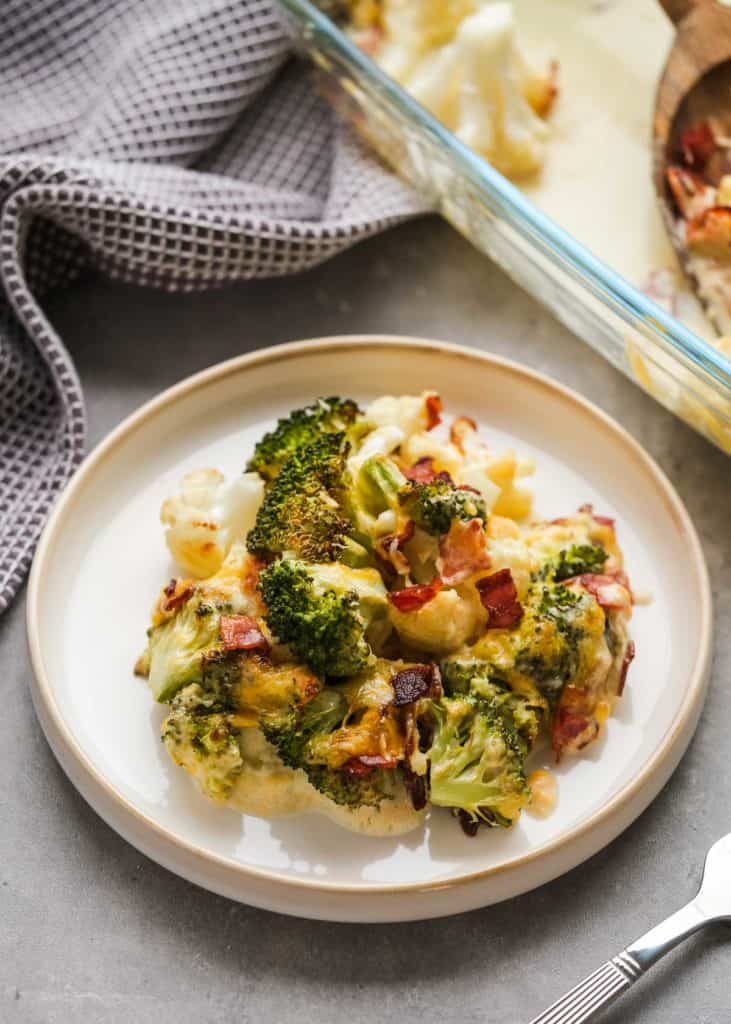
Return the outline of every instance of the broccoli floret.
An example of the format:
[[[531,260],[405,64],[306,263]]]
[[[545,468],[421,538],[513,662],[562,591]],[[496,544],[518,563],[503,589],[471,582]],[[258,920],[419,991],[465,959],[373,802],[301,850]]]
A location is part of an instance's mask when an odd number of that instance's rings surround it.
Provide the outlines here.
[[[214,711],[233,712],[238,705],[238,690],[242,677],[242,659],[249,656],[238,651],[213,650],[207,653],[202,661],[200,686],[205,700]]]
[[[507,728],[514,728],[523,744],[525,755],[532,748],[542,723],[548,712],[548,704],[537,691],[530,695],[514,691],[500,671],[485,661],[473,658],[458,657],[444,660],[440,666],[443,686],[448,695],[466,694],[478,697],[489,706],[491,713],[503,718]]]
[[[575,544],[560,551],[556,560],[547,564],[542,568],[540,578],[561,582],[585,573],[598,573],[602,572],[608,557],[607,553],[602,546],[591,544]]]
[[[551,706],[555,706],[564,687],[578,672],[581,658],[580,647],[584,632],[579,623],[587,598],[559,584],[534,585],[527,601],[527,614],[524,622],[525,628],[521,630],[522,644],[516,654],[515,668],[534,681]]]
[[[193,594],[177,611],[173,617],[149,630],[148,648],[145,656],[149,684],[155,700],[167,704],[181,688],[192,683],[201,682],[206,659],[216,655],[222,650],[220,639],[220,618],[226,611],[229,605],[218,605],[205,599],[197,587]]]
[[[404,512],[418,526],[430,534],[437,535],[445,534],[449,531],[452,521],[456,519],[468,521],[474,518],[480,518],[485,522],[487,517],[485,502],[482,496],[472,491],[455,487],[449,480],[436,479],[429,483],[410,482],[401,492],[400,499]]]
[[[174,761],[196,776],[207,795],[214,799],[227,799],[244,765],[238,740],[238,730],[232,726],[229,715],[215,709],[215,700],[196,684],[184,687],[173,699],[170,713],[163,724],[161,737]]]
[[[287,460],[268,491],[258,512],[254,528],[247,534],[247,547],[251,553],[265,557],[271,557],[288,552],[309,561],[320,562],[335,560],[343,549],[352,526],[339,505],[343,474],[348,445],[344,433],[327,434],[296,450]]]
[[[282,559],[263,570],[260,576],[260,586],[267,610],[265,618],[269,627],[280,641],[291,646],[297,657],[319,674],[334,677],[344,677],[356,674],[366,666],[372,652],[365,634],[372,621],[387,614],[387,594],[376,570],[351,570],[339,565],[306,565],[299,561]]]
[[[524,769],[526,746],[510,716],[499,712],[487,701],[470,694],[456,697],[444,697],[431,704],[433,735],[427,754],[429,765],[431,803],[449,807],[464,813],[470,821],[495,826],[509,827],[518,819],[521,809],[530,801],[530,792]]]
[[[347,699],[339,690],[328,686],[301,708],[292,707],[285,714],[263,719],[260,725],[265,736],[275,748],[284,764],[294,769],[302,769],[313,787],[335,803],[355,809],[364,806],[378,806],[382,800],[392,798],[399,783],[393,770],[376,769],[364,774],[354,774],[330,767],[317,761],[313,751],[314,742],[323,739],[342,726],[349,710]]]
[[[256,445],[253,456],[247,465],[247,470],[258,472],[266,481],[272,481],[277,477],[283,465],[293,453],[316,440],[324,433],[343,433],[354,421],[361,411],[353,400],[330,397],[317,399],[312,405],[294,411],[286,417],[279,420],[275,429],[264,436]]]
[[[313,737],[328,734],[341,725],[348,711],[347,700],[341,692],[330,687],[324,689],[302,707],[289,706],[282,714],[265,716],[261,721],[261,727],[267,739],[276,748],[282,762],[290,768],[304,768],[306,764],[306,751]]]

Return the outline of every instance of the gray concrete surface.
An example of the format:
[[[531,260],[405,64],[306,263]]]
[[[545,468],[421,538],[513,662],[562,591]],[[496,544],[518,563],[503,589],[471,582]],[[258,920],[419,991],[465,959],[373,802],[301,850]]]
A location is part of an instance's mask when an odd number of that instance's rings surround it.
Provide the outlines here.
[[[716,659],[710,696],[696,737],[675,776],[645,815],[608,849],[557,882],[500,906],[441,921],[373,927],[309,923],[251,909],[208,894],[146,860],[98,819],[62,774],[45,743],[29,700],[22,598],[0,622],[0,752],[0,1021],[28,1024],[201,1024],[214,1021],[373,1024],[377,1021],[520,1024],[694,892],[705,848],[730,828],[731,613],[731,462],[635,388],[568,333],[444,225],[426,220],[407,225],[297,279],[252,283],[216,294],[168,296],[99,281],[81,283],[54,297],[50,313],[74,355],[88,396],[92,444],[145,399],[197,369],[245,350],[301,337],[353,331],[396,332],[437,336],[516,357],[578,389],[619,420],[649,449],[676,485],[699,529],[713,580],[716,604]],[[731,930],[720,930],[692,940],[605,1017],[607,1023],[714,1024],[731,1020]]]

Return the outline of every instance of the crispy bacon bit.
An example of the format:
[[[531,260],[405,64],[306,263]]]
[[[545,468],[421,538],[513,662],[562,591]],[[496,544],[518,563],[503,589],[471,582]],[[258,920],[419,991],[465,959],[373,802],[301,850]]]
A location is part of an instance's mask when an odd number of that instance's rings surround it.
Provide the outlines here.
[[[635,656],[635,645],[633,641],[630,641],[627,646],[620,670],[618,689],[618,697],[623,694],[625,687],[626,679],[629,667]]]
[[[442,401],[439,395],[434,393],[427,395],[425,402],[427,414],[427,423],[426,430],[429,431],[433,429],[441,423],[441,415],[443,407]]]
[[[477,424],[472,418],[465,416],[460,416],[455,419],[450,428],[450,441],[464,454],[464,446],[463,442],[468,435],[477,431]]]
[[[357,757],[352,758],[344,764],[341,770],[347,774],[354,776],[364,776],[379,768],[388,769],[396,767],[398,762],[396,758],[379,755],[362,755]]]
[[[602,608],[625,608],[631,605],[631,595],[628,588],[625,584],[627,578],[621,570],[614,574],[584,574],[565,582],[577,582],[587,591],[593,595]]]
[[[411,467],[404,470],[404,474],[408,480],[418,483],[428,483],[434,480],[436,473],[433,467],[434,460],[432,456],[427,456],[420,459]]]
[[[437,666],[433,664],[424,664],[412,666],[397,673],[392,677],[391,682],[395,694],[393,702],[394,707],[403,707],[423,698],[429,694],[435,685],[439,686],[439,672]]]
[[[685,163],[691,167],[704,167],[708,160],[717,148],[715,139],[709,121],[702,121],[684,130],[680,137],[680,146]]]
[[[404,470],[404,474],[406,478],[416,483],[429,483],[438,480],[451,484],[453,483],[452,479],[449,473],[445,471],[436,472],[433,466],[434,458],[429,455],[420,459],[411,467]]]
[[[220,623],[221,637],[226,651],[258,651],[264,653],[269,652],[269,644],[256,621],[253,617],[241,615],[222,616]]]
[[[427,777],[423,775],[418,775],[404,762],[401,767],[404,779],[404,783],[409,794],[413,808],[417,811],[423,810],[427,803]]]
[[[672,165],[666,168],[666,180],[671,193],[677,207],[682,216],[688,219],[696,217],[716,204],[716,189],[710,185],[699,175],[680,166]]]
[[[479,580],[475,584],[479,592],[481,601],[489,614],[489,618],[487,628],[509,628],[520,623],[524,613],[521,605],[517,598],[517,591],[510,569],[506,568]]]
[[[696,255],[708,258],[728,261],[731,257],[731,209],[721,206],[713,206],[688,221],[686,225],[686,245]]]
[[[410,567],[409,562],[402,550],[403,546],[413,537],[415,527],[413,520],[408,520],[402,530],[398,533],[389,534],[378,539],[374,545],[377,554],[392,565],[398,574],[405,575],[409,572]]]
[[[429,584],[420,584],[389,593],[389,601],[401,612],[407,613],[417,611],[434,598],[442,588],[442,581],[436,576]]]
[[[462,806],[457,813],[464,834],[472,839],[477,835],[480,825],[479,820],[471,817]],[[489,815],[491,818],[490,812],[486,810],[485,816]]]
[[[577,750],[584,747],[595,738],[599,728],[598,723],[588,718],[582,714],[578,714],[566,708],[560,708],[554,717],[552,725],[552,746],[558,760],[566,747],[572,746]],[[592,733],[584,738],[580,744],[575,745],[575,741],[588,732]]]
[[[174,610],[184,603],[193,594],[193,585],[184,581],[179,581],[173,577],[163,590],[164,597],[161,603],[161,608],[163,612],[170,612]]]
[[[442,581],[448,585],[455,585],[475,574],[489,569],[492,562],[487,551],[485,531],[480,520],[473,519],[469,521],[453,520],[448,533],[440,539],[439,549],[440,553],[437,565]]]

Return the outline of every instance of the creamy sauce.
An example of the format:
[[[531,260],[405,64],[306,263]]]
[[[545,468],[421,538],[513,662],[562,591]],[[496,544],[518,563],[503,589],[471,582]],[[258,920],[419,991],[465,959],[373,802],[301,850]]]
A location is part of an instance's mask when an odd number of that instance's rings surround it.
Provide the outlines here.
[[[543,769],[533,771],[527,779],[533,796],[527,809],[534,817],[547,817],[556,807],[558,800],[558,787],[555,777],[550,771]]]
[[[325,798],[309,784],[303,772],[284,767],[260,731],[254,727],[242,731],[241,747],[244,760],[244,768],[228,801],[229,805],[244,813],[267,818],[274,818],[309,812],[322,814],[340,826],[351,831],[374,836],[397,835],[411,831],[423,822],[424,813],[415,811],[406,796],[400,800],[386,800],[377,808],[365,807],[353,810],[338,806]]]
[[[520,47],[535,68],[553,57],[559,61],[559,96],[549,119],[551,135],[542,172],[532,180],[519,184],[538,207],[636,286],[646,290],[694,330],[711,341],[715,336],[681,273],[658,208],[651,177],[652,116],[655,90],[673,38],[673,28],[655,0],[513,0]]]

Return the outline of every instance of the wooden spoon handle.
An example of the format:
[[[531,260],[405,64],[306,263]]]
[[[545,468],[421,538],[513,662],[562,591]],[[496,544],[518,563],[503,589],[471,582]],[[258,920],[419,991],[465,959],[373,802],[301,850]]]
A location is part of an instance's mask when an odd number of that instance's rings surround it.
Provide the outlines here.
[[[659,0],[660,5],[673,23],[677,25],[695,8],[714,1],[712,0]]]

